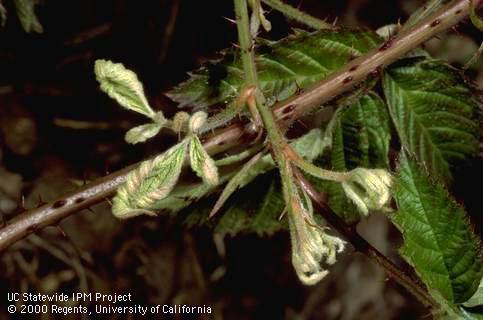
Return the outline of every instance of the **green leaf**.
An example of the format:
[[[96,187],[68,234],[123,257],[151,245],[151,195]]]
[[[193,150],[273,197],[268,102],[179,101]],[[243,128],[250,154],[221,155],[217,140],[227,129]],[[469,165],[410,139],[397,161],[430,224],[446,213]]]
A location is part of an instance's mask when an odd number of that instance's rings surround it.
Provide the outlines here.
[[[403,154],[400,158],[395,191],[395,197],[399,211],[391,217],[393,221],[403,234],[404,244],[401,249],[402,256],[411,264],[422,279],[436,298],[440,295],[450,303],[454,304],[465,302],[474,294],[480,282],[483,270],[481,260],[480,244],[469,224],[464,209],[453,200],[440,182],[432,183],[428,175],[415,162]]]
[[[355,103],[342,112],[340,123],[344,155],[332,163],[337,170],[350,170],[361,166],[375,168],[389,168],[389,162],[388,155],[390,138],[389,115],[386,107],[382,99],[374,93],[363,96]]]
[[[296,93],[298,89],[308,87],[344,65],[350,60],[363,54],[376,46],[381,40],[375,33],[363,31],[330,31],[324,30],[311,33],[300,31],[282,40],[276,42],[262,41],[264,44],[256,48],[257,55],[256,62],[260,85],[269,105],[287,98]],[[179,103],[180,107],[187,106],[202,109],[215,104],[225,103],[239,95],[244,83],[243,68],[240,58],[229,51],[222,60],[203,67],[176,88],[167,93],[170,98]]]
[[[420,58],[410,58],[401,61],[387,70],[384,75],[383,85],[391,117],[395,125],[403,147],[422,162],[432,176],[440,178],[447,183],[452,181],[451,165],[458,161],[466,160],[478,153],[478,125],[475,119],[477,108],[477,103],[470,88],[453,68],[439,61]]]
[[[138,79],[136,74],[132,71],[127,69],[120,63],[113,63],[112,61],[102,60],[96,60],[94,69],[97,81],[100,83],[100,88],[112,98],[116,100],[120,105],[128,109],[142,114],[152,119],[155,119],[156,114],[151,108],[145,96],[142,84]]]
[[[167,197],[178,181],[183,165],[186,154],[189,141],[183,140],[160,155],[151,160],[144,161],[139,167],[131,172],[127,178],[125,184],[118,188],[117,194],[113,200],[113,205],[112,210],[114,215],[120,218],[127,218],[142,214],[152,214],[155,208],[154,204],[159,201]]]
[[[255,233],[261,236],[267,236],[288,227],[287,221],[278,219],[285,206],[277,174],[274,170],[271,172],[257,177],[249,184],[237,192],[229,199],[223,214],[216,218],[212,219],[208,219],[211,208],[217,197],[213,197],[197,202],[195,207],[189,207],[181,213],[180,218],[189,228],[207,226],[213,229],[213,232],[223,235],[229,235],[234,236],[239,233]]]
[[[162,129],[163,125],[156,123],[149,123],[151,124],[146,124],[135,127],[131,129],[126,133],[125,138],[126,143],[135,144],[143,142],[157,135],[161,129]]]
[[[348,171],[357,167],[374,168],[388,168],[388,156],[390,137],[389,116],[384,103],[379,96],[372,92],[361,97],[358,101],[334,114],[333,119],[332,147],[330,153],[330,166],[337,171]],[[359,215],[355,206],[347,198],[340,183],[318,180],[313,183],[329,194],[329,204],[331,208],[348,222],[354,222],[359,220]]]
[[[32,33],[30,32],[43,33],[43,28],[38,19],[35,13],[35,6],[37,1],[33,0],[16,0],[14,1],[18,17],[25,32]]]
[[[195,134],[191,138],[189,155],[190,153],[190,163],[192,168],[196,173],[199,177],[203,179],[204,183],[215,186],[219,183],[219,179],[218,170],[213,159],[208,155],[199,139]]]
[[[232,236],[242,232],[249,233],[255,233],[261,236],[271,235],[278,231],[288,227],[286,219],[278,220],[285,207],[281,187],[278,180],[278,173],[274,171],[269,173],[256,178],[254,181],[233,195],[231,203],[217,222],[214,231],[222,235],[229,234]]]

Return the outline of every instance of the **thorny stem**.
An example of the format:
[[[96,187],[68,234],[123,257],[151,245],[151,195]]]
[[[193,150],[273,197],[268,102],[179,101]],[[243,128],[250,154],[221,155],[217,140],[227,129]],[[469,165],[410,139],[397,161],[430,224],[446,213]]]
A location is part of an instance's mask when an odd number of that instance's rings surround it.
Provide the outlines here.
[[[308,91],[299,93],[295,98],[276,104],[274,114],[281,126],[290,124],[309,111],[313,110],[337,95],[349,90],[355,85],[367,77],[371,72],[380,70],[442,31],[446,30],[468,16],[470,4],[470,0],[455,0],[396,36],[379,48],[373,50],[350,62],[344,67],[330,76],[322,80]],[[100,202],[114,194],[116,189],[125,181],[127,174],[137,165],[133,165],[95,181],[80,189],[61,197],[55,201],[25,212],[6,222],[5,226],[0,231],[0,251],[4,250],[17,241],[36,231],[48,226],[57,224],[63,219],[74,213]],[[249,124],[237,122],[227,128],[219,129],[213,134],[207,133],[204,143],[204,148],[212,155],[228,150],[243,143],[248,144],[256,135]],[[473,3],[476,9],[480,7],[483,0],[478,0]],[[84,198],[84,202],[78,203],[74,200]],[[344,79],[351,79],[347,83]]]
[[[255,87],[255,100],[257,109],[260,114],[271,144],[272,149],[274,149],[277,162],[277,154],[281,156],[281,148],[285,140],[278,128],[271,109],[266,105],[265,100],[259,86],[257,70],[256,69],[254,51],[254,44],[250,33],[248,9],[246,0],[234,0],[237,22],[237,26],[240,49],[245,76],[245,85]]]
[[[329,208],[327,204],[297,169],[292,166],[291,162],[321,178],[339,181],[346,181],[348,173],[338,173],[319,168],[301,159],[295,151],[290,148],[278,127],[271,109],[265,103],[263,96],[259,94],[256,98],[257,107],[263,121],[270,143],[274,158],[279,167],[284,192],[284,196],[287,206],[293,206],[293,194],[298,192],[293,181],[295,179],[313,200],[324,214],[324,218],[360,251],[376,261],[385,269],[388,275],[392,277],[413,294],[428,308],[436,308],[438,305],[420,285],[401,270],[360,236],[355,229],[349,226]],[[246,0],[234,0],[242,62],[243,62],[247,85],[252,85],[259,89],[254,56],[252,39],[249,30],[248,10]]]
[[[250,33],[249,24],[249,18],[247,4],[247,0],[234,0],[234,4],[237,22],[237,26],[241,56],[245,74],[245,85],[256,87],[255,96],[256,107],[260,115],[267,134],[274,160],[278,165],[283,186],[285,202],[289,203],[289,197],[297,190],[293,190],[294,185],[291,181],[293,177],[289,160],[283,153],[283,146],[286,145],[286,141],[278,127],[272,112],[272,109],[266,105],[265,100],[259,86],[258,77],[255,62],[253,39]]]
[[[298,22],[316,30],[328,29],[332,29],[334,26],[322,20],[310,15],[279,0],[262,0],[264,3],[283,14],[288,18]]]
[[[411,293],[424,305],[430,309],[436,309],[440,306],[429,294],[420,283],[417,279],[413,279],[364,239],[355,229],[355,227],[349,225],[341,218],[337,214],[331,210],[323,196],[316,190],[297,168],[293,168],[297,181],[301,188],[309,195],[318,211],[328,223],[352,244],[355,249],[377,262],[385,271],[387,275],[395,280],[399,284],[405,288]]]
[[[471,0],[454,0],[436,12],[407,29],[402,31],[394,37],[388,40],[380,46],[353,60],[337,71],[328,76],[302,94],[277,104],[274,111],[276,118],[286,118],[284,121],[287,126],[296,119],[320,106],[363,81],[370,74],[378,74],[382,69],[398,59],[419,45],[430,39],[435,35],[449,28],[468,15]],[[474,2],[475,8],[479,8],[483,2],[483,0],[478,0]]]

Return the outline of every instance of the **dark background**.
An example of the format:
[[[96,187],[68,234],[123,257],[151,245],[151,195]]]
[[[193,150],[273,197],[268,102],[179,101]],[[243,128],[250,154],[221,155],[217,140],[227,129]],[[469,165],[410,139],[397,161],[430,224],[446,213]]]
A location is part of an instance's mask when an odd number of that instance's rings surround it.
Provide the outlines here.
[[[44,0],[37,8],[39,19],[44,28],[44,34],[27,34],[22,30],[11,1],[3,0],[9,12],[7,23],[0,31],[0,213],[3,220],[8,220],[23,210],[52,199],[89,181],[156,153],[172,142],[171,138],[158,138],[140,147],[127,145],[123,139],[126,129],[143,122],[142,118],[121,108],[100,91],[93,72],[94,60],[101,58],[120,62],[137,73],[154,108],[173,114],[175,107],[162,93],[186,77],[186,72],[215,57],[216,52],[236,42],[236,27],[223,17],[233,18],[232,1],[222,0],[197,1],[179,0],[138,1],[120,0]],[[211,319],[417,319],[430,317],[428,312],[407,292],[385,276],[384,272],[361,255],[345,254],[331,270],[330,276],[315,287],[303,287],[294,274],[291,263],[289,239],[286,233],[280,233],[268,239],[246,234],[221,240],[205,229],[189,230],[166,219],[139,218],[121,222],[112,217],[108,203],[104,203],[66,219],[59,227],[51,227],[16,244],[0,255],[0,295],[0,319],[8,319],[6,292],[79,292],[132,293],[136,302],[143,305],[172,304],[206,305],[212,308]],[[384,0],[305,0],[289,2],[315,15],[348,27],[377,28],[406,18],[424,1]],[[462,23],[454,30],[431,41],[426,48],[435,55],[460,66],[469,59],[483,38],[469,23]],[[477,229],[482,219],[481,191],[473,188],[470,182],[483,177],[481,162],[458,173],[455,195],[467,208]],[[396,257],[399,236],[383,216],[374,216],[360,226],[361,232],[378,248],[392,258]],[[275,39],[288,35],[291,25],[276,11],[268,15],[274,30],[263,36]],[[482,88],[481,60],[467,74]]]

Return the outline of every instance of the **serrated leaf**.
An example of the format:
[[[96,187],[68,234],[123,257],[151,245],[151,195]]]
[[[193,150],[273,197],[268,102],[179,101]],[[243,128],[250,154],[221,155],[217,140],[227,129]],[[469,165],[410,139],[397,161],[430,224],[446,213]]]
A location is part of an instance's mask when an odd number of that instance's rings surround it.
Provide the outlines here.
[[[373,92],[363,96],[356,102],[342,110],[339,110],[333,117],[332,147],[330,153],[330,165],[334,171],[346,171],[351,170],[357,167],[376,168],[388,168],[388,156],[390,137],[389,116],[384,103],[380,97]],[[328,181],[315,181],[314,183],[329,193],[329,204],[331,208],[348,222],[356,222],[359,218],[356,207],[347,198],[340,184]]]
[[[440,178],[446,182],[452,182],[451,164],[457,161],[466,160],[478,153],[478,125],[475,119],[477,104],[470,88],[453,68],[439,61],[422,58],[410,58],[401,61],[387,70],[384,75],[383,85],[391,117],[394,123],[403,146],[421,162],[425,165],[431,175]]]
[[[370,94],[363,96],[356,102],[343,111],[341,115],[340,126],[342,130],[343,148],[344,154],[343,158],[339,158],[333,164],[337,170],[350,170],[360,166],[371,168],[389,168],[388,154],[390,138],[389,115],[382,99],[374,93]]]
[[[100,88],[112,98],[116,100],[120,105],[128,109],[142,114],[152,119],[157,115],[151,108],[145,96],[143,87],[136,74],[132,71],[127,69],[120,63],[114,63],[110,61],[99,59],[101,60],[96,60],[94,69],[97,81],[100,83]]]
[[[436,291],[435,298],[439,294],[452,304],[465,302],[474,294],[480,282],[483,270],[481,260],[480,243],[470,227],[463,208],[454,201],[440,182],[432,183],[429,177],[416,162],[403,154],[399,161],[398,175],[396,180],[395,197],[399,211],[391,216],[392,220],[402,233],[404,238],[404,244],[401,249],[401,254],[415,269],[430,291]]]
[[[218,170],[213,159],[208,155],[199,139],[197,135],[193,135],[191,139],[189,155],[190,155],[190,163],[192,168],[196,173],[199,177],[203,179],[204,183],[215,186],[219,183],[219,179]]]
[[[41,33],[43,32],[43,28],[38,19],[35,13],[35,9],[36,1],[34,0],[14,0],[15,5],[17,14],[23,28],[25,32],[29,33],[34,32]]]
[[[135,144],[143,142],[157,135],[164,125],[156,123],[149,123],[151,124],[146,124],[135,127],[131,129],[126,133],[125,138],[126,143]]]
[[[114,215],[120,218],[126,218],[145,213],[151,212],[155,210],[155,203],[167,197],[170,193],[178,181],[183,165],[186,154],[189,141],[183,140],[160,155],[151,160],[144,161],[140,166],[132,171],[127,178],[125,184],[118,188],[117,193],[113,201],[113,206],[112,210]]]
[[[350,60],[368,51],[377,45],[381,40],[375,33],[362,31],[330,31],[324,30],[311,33],[301,31],[282,40],[275,42],[269,42],[256,48],[257,54],[256,61],[260,85],[269,105],[287,98],[296,93],[298,89],[308,87],[344,65]],[[179,103],[180,107],[189,106],[198,109],[203,109],[215,104],[224,103],[238,96],[244,84],[243,68],[239,58],[227,53],[222,61],[215,62],[199,70],[186,81],[167,93],[170,98]]]
[[[258,177],[245,187],[233,195],[231,200],[231,204],[220,217],[215,227],[214,231],[223,235],[230,234],[232,237],[241,232],[250,233],[255,233],[261,236],[267,236],[288,227],[286,219],[279,220],[280,215],[284,209],[285,205],[280,185],[278,181],[278,173],[274,171]]]

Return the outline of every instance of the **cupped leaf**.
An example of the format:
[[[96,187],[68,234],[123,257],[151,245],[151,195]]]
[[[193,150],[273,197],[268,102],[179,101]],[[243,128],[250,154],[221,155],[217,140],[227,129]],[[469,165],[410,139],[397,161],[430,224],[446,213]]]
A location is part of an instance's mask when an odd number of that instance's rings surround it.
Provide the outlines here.
[[[358,167],[385,168],[389,167],[388,151],[391,134],[389,124],[389,115],[384,102],[376,93],[370,93],[363,96],[356,102],[342,112],[340,120],[340,125],[342,137],[338,142],[342,144],[344,154],[335,158],[333,164],[337,170],[350,170]]]
[[[208,155],[199,139],[197,135],[193,135],[190,139],[190,149],[189,153],[191,166],[198,176],[203,179],[204,183],[215,186],[219,183],[219,179],[218,170],[213,159]]]
[[[399,211],[391,216],[392,220],[402,233],[404,238],[404,244],[401,249],[401,254],[415,269],[430,291],[436,291],[435,298],[440,295],[451,304],[462,303],[469,299],[477,289],[482,276],[481,247],[479,241],[471,229],[463,208],[454,201],[445,189],[441,182],[433,183],[425,171],[413,160],[404,154],[400,157],[396,184],[395,197]]]
[[[96,60],[94,69],[97,81],[100,83],[100,88],[112,98],[116,100],[120,105],[128,109],[142,114],[152,119],[157,115],[151,108],[145,96],[143,87],[136,74],[132,71],[127,69],[120,63],[114,63],[110,61],[99,59],[101,60]]]
[[[157,202],[167,197],[173,189],[179,178],[187,151],[189,140],[183,140],[160,155],[151,160],[144,161],[139,167],[131,172],[127,178],[125,184],[118,188],[117,194],[113,200],[113,206],[112,210],[114,215],[120,218],[127,218],[141,214],[154,214],[155,208],[152,206]]]
[[[35,6],[37,1],[33,0],[14,0],[15,5],[17,14],[21,23],[22,27],[26,32],[30,33],[32,32],[41,33],[43,32],[43,28],[38,19],[35,13]]]
[[[282,40],[275,42],[263,41],[264,44],[256,48],[256,62],[260,85],[269,105],[287,98],[296,93],[298,89],[308,87],[344,65],[350,60],[374,48],[381,40],[375,33],[363,31],[330,31],[324,30],[311,33],[300,31]],[[198,109],[204,109],[211,105],[224,103],[238,96],[244,84],[243,68],[239,57],[227,52],[222,60],[214,62],[200,69],[187,80],[171,91],[167,93],[170,98],[179,103],[180,107],[189,106]]]
[[[126,143],[135,144],[143,142],[157,135],[163,126],[157,123],[149,123],[151,124],[146,124],[135,127],[131,129],[126,133],[125,138]]]
[[[437,177],[448,183],[452,180],[451,165],[455,162],[465,160],[477,154],[478,150],[478,125],[476,120],[477,102],[470,88],[453,68],[439,61],[417,57],[403,60],[385,71],[383,85],[391,116],[403,146],[423,164],[432,176]]]
[[[331,138],[332,139],[329,164],[332,170],[341,171],[348,171],[358,167],[373,168],[388,168],[388,154],[391,135],[389,124],[389,115],[383,100],[376,94],[372,92],[359,98],[359,100],[347,107],[335,113],[331,122],[332,129]],[[315,185],[319,185],[328,192],[330,207],[348,222],[356,222],[359,218],[356,207],[347,198],[340,183],[327,181],[316,181]]]

